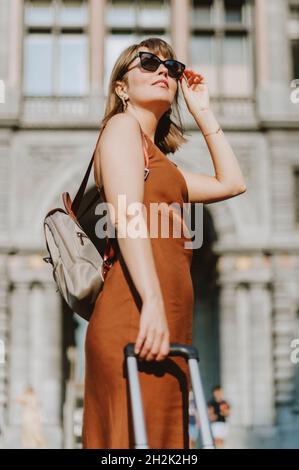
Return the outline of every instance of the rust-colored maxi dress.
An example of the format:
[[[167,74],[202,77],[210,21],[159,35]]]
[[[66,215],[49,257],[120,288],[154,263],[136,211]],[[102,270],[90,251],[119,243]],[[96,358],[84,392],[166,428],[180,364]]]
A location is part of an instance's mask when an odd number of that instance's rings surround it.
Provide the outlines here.
[[[134,449],[134,441],[124,347],[127,343],[136,341],[138,335],[142,302],[128,271],[120,251],[119,256],[108,272],[103,288],[98,297],[87,330],[85,346],[86,357],[83,426],[83,448],[112,449]],[[188,415],[188,396],[190,384],[190,375],[185,358],[173,356],[161,361],[138,361],[139,378],[141,386],[149,448],[162,449],[178,449],[189,448]],[[192,249],[184,246],[185,242],[191,239],[188,232],[182,232],[179,237],[162,238],[159,231],[158,238],[151,238],[153,253],[165,305],[171,342],[192,344],[192,328],[194,295],[190,268],[192,257]],[[149,224],[149,202],[180,203],[189,202],[185,179],[174,163],[144,134],[148,147],[150,173],[145,181],[144,201],[147,211],[147,220]],[[168,232],[172,234],[172,222]]]

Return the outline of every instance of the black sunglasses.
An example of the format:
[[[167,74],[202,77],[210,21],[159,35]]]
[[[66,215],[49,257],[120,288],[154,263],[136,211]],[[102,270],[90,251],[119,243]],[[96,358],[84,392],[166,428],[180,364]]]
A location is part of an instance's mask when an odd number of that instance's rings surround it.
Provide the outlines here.
[[[183,74],[185,68],[185,64],[173,59],[168,59],[164,61],[159,58],[159,57],[152,53],[143,51],[139,51],[131,60],[128,65],[134,60],[138,57],[140,57],[140,62],[143,69],[153,72],[157,70],[160,64],[164,64],[167,68],[170,76],[178,80]],[[126,75],[124,74],[131,69],[129,69],[122,75]]]

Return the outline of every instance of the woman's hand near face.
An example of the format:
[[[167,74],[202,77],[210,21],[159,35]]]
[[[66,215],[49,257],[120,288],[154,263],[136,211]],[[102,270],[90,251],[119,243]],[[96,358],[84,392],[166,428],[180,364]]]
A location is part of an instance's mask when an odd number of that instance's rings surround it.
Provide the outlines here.
[[[205,78],[202,74],[199,74],[194,71],[190,69],[185,69],[184,74],[179,81],[181,85],[182,93],[186,103],[187,108],[192,115],[195,115],[196,113],[209,108],[209,93]]]

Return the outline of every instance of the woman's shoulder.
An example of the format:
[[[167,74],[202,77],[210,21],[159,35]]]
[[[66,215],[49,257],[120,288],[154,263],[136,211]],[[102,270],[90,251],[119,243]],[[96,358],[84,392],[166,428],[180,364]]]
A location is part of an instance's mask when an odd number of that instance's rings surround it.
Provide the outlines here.
[[[101,130],[101,134],[96,147],[94,161],[94,177],[96,186],[99,190],[102,185],[100,170],[101,155],[103,148],[107,150],[112,144],[112,147],[116,139],[117,139],[120,144],[122,141],[122,136],[124,136],[124,141],[127,140],[127,136],[130,136],[130,142],[134,142],[134,135],[140,135],[143,133],[140,125],[137,119],[132,115],[124,113],[117,113],[109,118]]]
[[[105,124],[104,128],[103,133],[108,130],[108,131],[115,132],[139,132],[140,130],[140,125],[137,119],[133,116],[122,112],[123,113],[118,113],[109,118],[109,119]]]

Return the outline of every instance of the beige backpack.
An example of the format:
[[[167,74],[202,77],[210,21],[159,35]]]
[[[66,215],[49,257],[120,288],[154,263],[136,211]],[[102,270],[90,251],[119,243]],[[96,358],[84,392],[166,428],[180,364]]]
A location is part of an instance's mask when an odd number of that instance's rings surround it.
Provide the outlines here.
[[[67,191],[62,194],[62,198],[65,209],[55,208],[49,211],[45,216],[43,225],[47,251],[49,255],[43,258],[45,262],[51,264],[53,277],[62,296],[71,309],[83,318],[89,322],[97,297],[103,288],[105,278],[117,255],[116,251],[107,235],[103,258],[83,229],[77,218],[78,211],[84,195],[91,169],[93,165],[97,143],[85,175],[73,201]],[[145,160],[144,179],[148,177],[149,171],[148,142],[140,126],[143,142],[143,148]],[[97,188],[98,192],[81,215],[80,219],[100,197],[99,193],[101,189]],[[101,131],[97,141],[98,144]]]

